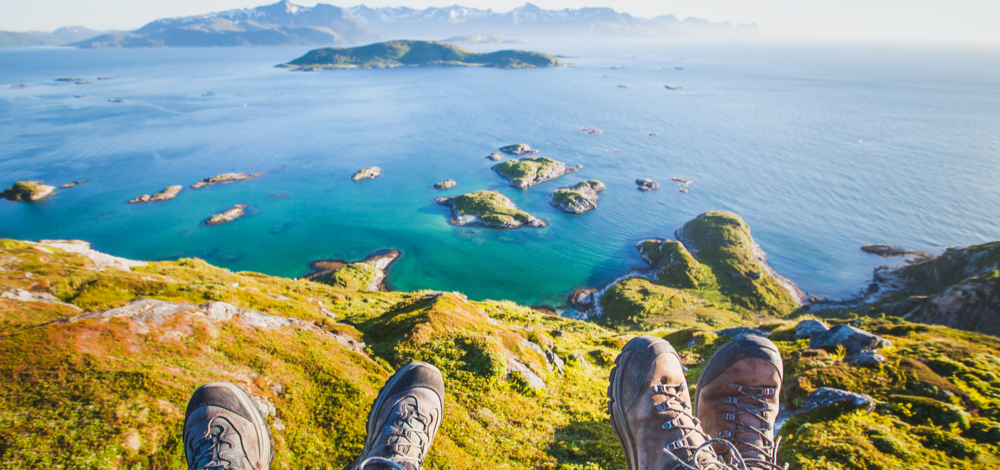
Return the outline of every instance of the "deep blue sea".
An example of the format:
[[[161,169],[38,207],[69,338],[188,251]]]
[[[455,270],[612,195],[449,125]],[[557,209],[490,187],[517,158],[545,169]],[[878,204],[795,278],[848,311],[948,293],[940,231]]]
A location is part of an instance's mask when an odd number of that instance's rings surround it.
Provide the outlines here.
[[[302,73],[273,67],[303,55],[309,48],[190,48],[130,50],[0,49],[0,185],[35,179],[57,186],[83,177],[90,181],[38,203],[0,203],[0,237],[35,240],[59,238],[86,239],[101,251],[133,259],[155,260],[197,256],[222,267],[293,277],[306,274],[308,262],[319,259],[359,260],[381,248],[396,248],[404,253],[389,273],[394,289],[460,290],[475,299],[507,299],[526,304],[559,306],[575,288],[602,284],[642,264],[632,245],[645,237],[672,237],[674,230],[704,211],[729,210],[744,216],[775,269],[812,294],[843,298],[865,286],[874,266],[897,262],[862,253],[859,246],[876,241],[939,254],[946,248],[1000,240],[1000,48],[955,48],[781,44],[716,44],[589,40],[527,43],[517,47],[568,56],[573,66],[538,70],[459,68],[409,68]],[[446,209],[432,199],[482,189],[499,189],[523,209],[550,222],[548,228],[501,231],[449,225]],[[501,145],[527,142],[548,157],[585,167],[577,173],[524,190],[508,188],[484,157]],[[567,216],[546,203],[552,190],[594,177],[606,183],[597,211]],[[253,181],[184,191],[170,202],[128,205],[128,199],[228,171],[265,172]],[[202,221],[235,204],[250,204],[248,217],[213,228]],[[381,166],[383,177],[354,183],[349,176],[367,166]],[[659,180],[661,189],[646,193],[635,190],[635,178]],[[448,177],[460,182],[452,191],[436,191],[431,185]],[[690,193],[681,194],[670,177],[691,178]],[[64,76],[93,81],[88,86],[53,81]],[[586,135],[583,127],[603,129],[603,135]]]

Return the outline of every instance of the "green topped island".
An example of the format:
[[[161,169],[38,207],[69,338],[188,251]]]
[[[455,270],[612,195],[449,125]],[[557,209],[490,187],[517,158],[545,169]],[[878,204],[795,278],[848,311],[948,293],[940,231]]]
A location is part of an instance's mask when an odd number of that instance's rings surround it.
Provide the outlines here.
[[[442,66],[487,67],[512,69],[517,68],[538,68],[565,65],[552,55],[537,52],[513,50],[505,50],[488,53],[479,53],[451,44],[433,41],[398,40],[351,48],[330,48],[316,49],[293,61],[279,66],[301,70],[341,69],[350,68],[384,68],[406,66]]]

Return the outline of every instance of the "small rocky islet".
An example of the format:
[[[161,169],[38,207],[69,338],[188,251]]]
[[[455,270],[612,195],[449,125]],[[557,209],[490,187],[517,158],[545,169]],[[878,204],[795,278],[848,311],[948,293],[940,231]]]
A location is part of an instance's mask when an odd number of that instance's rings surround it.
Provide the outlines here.
[[[354,181],[358,181],[366,179],[373,179],[381,175],[381,169],[378,167],[370,167],[368,168],[364,168],[355,173],[351,178]]]
[[[650,191],[655,190],[659,188],[659,184],[655,181],[651,179],[646,178],[636,179],[635,184],[637,185],[637,189],[641,191]]]
[[[387,278],[389,266],[398,259],[401,254],[399,250],[391,249],[377,251],[362,261],[353,263],[337,260],[321,260],[310,263],[310,268],[313,272],[302,278],[317,282],[338,288],[357,291],[384,292],[388,291]]]
[[[455,180],[450,179],[446,179],[437,183],[434,185],[435,189],[441,190],[445,190],[453,188],[458,184]]]
[[[520,143],[516,143],[518,144],[513,144],[498,148],[499,150],[505,153],[516,155],[535,154],[540,152],[539,150],[531,148],[528,144]]]
[[[244,209],[248,206],[245,204],[237,204],[230,209],[218,214],[214,215],[204,222],[209,225],[219,225],[233,221],[245,215]]]
[[[461,226],[473,224],[491,228],[515,228],[525,225],[532,227],[543,227],[547,225],[545,221],[537,218],[526,212],[519,210],[509,198],[496,191],[478,191],[458,196],[437,198],[434,202],[451,208],[451,221],[456,225]]]
[[[0,197],[5,198],[10,201],[21,202],[32,202],[41,200],[56,194],[54,186],[50,186],[38,181],[20,181],[15,183],[8,189],[0,193]]]
[[[79,180],[64,184],[64,185],[60,186],[60,189],[67,189],[72,188],[80,184],[87,182],[86,178]]]
[[[597,180],[581,181],[576,185],[560,188],[553,192],[550,197],[549,204],[565,212],[572,214],[580,214],[597,208],[597,202],[599,198],[597,193],[606,189],[606,186],[601,182]]]
[[[192,185],[190,189],[199,189],[208,186],[218,184],[224,184],[241,181],[244,181],[262,176],[264,173],[258,173],[248,174],[240,172],[238,173],[234,172],[232,173],[226,173],[206,178]]]
[[[154,195],[143,194],[143,195],[128,201],[129,204],[145,203],[170,200],[176,197],[183,188],[180,184],[179,185],[171,186]]]
[[[526,157],[519,160],[509,160],[495,165],[491,168],[499,175],[508,180],[510,186],[521,189],[552,180],[581,169],[582,165],[570,167],[564,163],[545,157]]]

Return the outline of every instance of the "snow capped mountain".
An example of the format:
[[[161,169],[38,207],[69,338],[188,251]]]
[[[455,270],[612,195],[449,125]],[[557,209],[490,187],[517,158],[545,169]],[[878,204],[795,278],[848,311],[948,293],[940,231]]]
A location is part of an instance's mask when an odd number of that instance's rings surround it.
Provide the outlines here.
[[[509,37],[640,36],[710,35],[741,36],[761,34],[756,25],[731,26],[727,23],[712,23],[702,20],[688,19],[682,22],[670,15],[649,20],[642,19],[607,8],[593,8],[546,10],[529,3],[505,13],[460,6],[434,7],[420,10],[404,7],[385,7],[373,8],[362,5],[346,8],[320,3],[312,7],[304,7],[284,0],[277,3],[256,8],[232,10],[196,16],[156,20],[132,32],[106,34],[74,44],[80,47],[250,46],[269,45],[320,45],[350,43],[369,43],[387,39],[439,39],[453,36],[502,34]]]

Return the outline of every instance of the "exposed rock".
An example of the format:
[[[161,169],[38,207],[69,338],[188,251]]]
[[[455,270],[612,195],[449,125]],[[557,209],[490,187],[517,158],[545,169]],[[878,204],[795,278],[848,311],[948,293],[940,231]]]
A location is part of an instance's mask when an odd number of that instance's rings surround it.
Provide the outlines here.
[[[724,329],[714,333],[720,336],[728,336],[733,339],[739,338],[750,335],[758,336],[766,338],[770,337],[771,332],[761,328],[751,327],[736,327],[732,328]]]
[[[659,134],[655,133],[650,133],[649,136],[651,137],[655,137]]]
[[[681,193],[688,193],[689,191],[688,189],[684,188],[680,188],[679,191]]]
[[[184,187],[180,185],[174,185],[176,186],[171,186],[156,194],[151,196],[146,194],[128,201],[129,204],[153,202],[156,201],[166,201],[175,198]]]
[[[0,297],[23,302],[40,302],[67,306],[79,310],[83,310],[76,306],[68,303],[62,302],[52,294],[43,292],[31,292],[21,289],[16,289],[12,291],[0,293]]]
[[[381,169],[378,167],[370,167],[368,168],[364,168],[360,170],[352,176],[352,180],[359,181],[365,179],[373,179],[381,175]]]
[[[74,187],[87,181],[86,179],[81,179],[83,180],[79,180],[68,183],[61,186],[60,189],[68,189]]]
[[[900,247],[886,244],[869,244],[861,247],[862,251],[884,257],[897,257],[905,255],[908,251]]]
[[[675,177],[674,177],[670,179],[673,181],[684,185],[692,183],[692,180],[690,179]]]
[[[876,351],[868,351],[859,354],[847,356],[844,358],[844,362],[865,367],[872,367],[877,368],[881,364],[885,363],[887,359]]]
[[[1000,272],[996,270],[982,275],[971,277],[942,291],[922,301],[918,298],[910,305],[917,305],[913,310],[905,314],[904,319],[914,322],[943,325],[960,330],[975,331],[1000,337]]]
[[[565,363],[555,352],[553,348],[549,348],[549,349],[545,351],[545,356],[548,362],[554,365],[556,370],[562,375],[565,371]]]
[[[517,155],[532,154],[537,153],[540,151],[531,148],[528,144],[519,143],[506,146],[499,148],[499,150],[505,153],[513,154]]]
[[[32,84],[30,83],[20,83],[22,84],[17,84],[12,86],[11,88],[24,88],[32,86]]]
[[[603,132],[601,129],[591,128],[584,128],[581,130],[585,133],[592,135],[596,135],[603,134]]]
[[[526,212],[519,210],[510,199],[496,191],[478,191],[473,193],[452,197],[445,197],[434,199],[437,203],[451,208],[452,223],[461,226],[472,224],[493,228],[515,228],[526,224],[531,227],[543,227],[547,225],[545,221],[534,217]]]
[[[120,103],[121,101],[121,100],[113,98],[111,98],[107,100],[109,101],[107,102],[116,103]]]
[[[672,87],[674,86],[665,85],[665,88],[668,90],[682,90],[685,88],[680,86]]]
[[[871,396],[863,394],[859,394],[837,389],[825,387],[821,387],[806,396],[802,410],[804,412],[808,412],[824,406],[831,405],[836,403],[845,402],[853,409],[864,409],[870,411],[874,410],[875,405]]]
[[[60,249],[67,252],[80,254],[85,256],[96,265],[99,269],[110,268],[125,271],[129,271],[134,267],[142,267],[147,266],[148,262],[131,260],[113,256],[93,250],[89,242],[78,240],[41,240],[35,247],[44,247]]]
[[[136,330],[141,334],[148,334],[151,328],[159,327],[178,314],[183,313],[215,323],[235,321],[243,325],[261,330],[270,330],[292,328],[305,330],[334,339],[356,352],[365,356],[364,349],[366,345],[346,335],[332,333],[319,327],[315,323],[288,317],[280,317],[240,308],[224,302],[210,302],[197,305],[177,304],[159,300],[147,299],[136,299],[122,307],[96,312],[87,313],[74,317],[58,320],[52,323],[65,324],[87,319],[107,321],[113,318],[128,320],[136,325]]]
[[[241,173],[226,173],[207,178],[200,181],[191,186],[192,189],[198,189],[207,186],[217,184],[224,184],[239,181],[245,181],[252,178],[262,177],[263,173],[256,173],[248,175],[240,172]]]
[[[829,328],[823,323],[817,320],[804,320],[797,325],[795,331],[795,339],[799,340],[813,337],[819,334],[822,334],[827,332]]]
[[[599,198],[597,193],[606,189],[605,185],[596,179],[579,183],[573,186],[560,188],[551,194],[549,204],[565,212],[573,214],[579,214],[597,208],[597,202]]]
[[[495,152],[490,154],[486,157],[486,158],[493,161],[497,161],[502,160],[504,154]]]
[[[222,213],[214,215],[205,222],[209,225],[218,225],[236,220],[244,215],[244,208],[248,206],[244,204],[237,204],[230,209]]]
[[[618,85],[618,88],[626,89],[629,88],[628,86],[624,85]]]
[[[58,78],[53,81],[66,82],[74,82],[81,79],[79,79],[74,77],[67,77],[63,78]]]
[[[583,288],[575,291],[570,298],[570,302],[572,307],[580,311],[586,311],[593,306],[593,299],[592,294],[598,291],[597,289]]]
[[[512,358],[507,357],[507,373],[510,375],[517,373],[527,382],[528,386],[535,389],[544,390],[546,386],[545,382],[525,365]]]
[[[659,184],[651,179],[647,179],[643,178],[644,179],[637,179],[636,182],[637,188],[641,191],[650,191],[655,190],[659,188]]]
[[[848,355],[855,355],[886,347],[891,347],[893,343],[881,337],[849,325],[838,325],[824,332],[813,333],[810,342],[810,349],[821,349],[834,350],[843,345]]]
[[[579,170],[582,166],[569,167],[564,163],[544,157],[527,157],[519,160],[510,160],[493,166],[493,170],[506,179],[511,187],[520,188],[525,188],[558,178],[562,176]]]
[[[435,184],[434,186],[436,189],[443,190],[451,189],[457,185],[456,181],[451,179],[447,179],[442,181]]]
[[[55,194],[55,187],[46,185],[44,183],[35,181],[20,181],[15,183],[11,187],[0,194],[0,197],[13,201],[28,202],[40,200]]]

